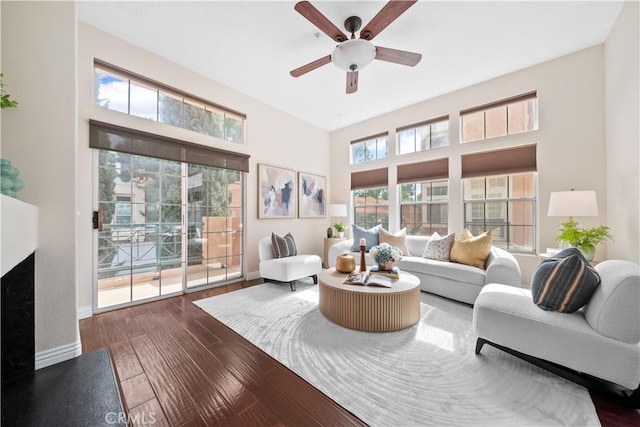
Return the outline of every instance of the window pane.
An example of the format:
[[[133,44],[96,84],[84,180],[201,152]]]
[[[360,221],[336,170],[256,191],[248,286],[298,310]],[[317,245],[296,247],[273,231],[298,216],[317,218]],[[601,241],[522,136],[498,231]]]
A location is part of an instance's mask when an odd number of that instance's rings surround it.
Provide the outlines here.
[[[510,181],[509,185],[510,193],[510,198],[534,197],[534,173],[525,173],[527,174],[510,175],[509,177]]]
[[[431,200],[436,201],[448,200],[448,181],[437,181],[432,183],[431,190]]]
[[[365,144],[365,155],[366,161],[376,160],[376,151],[377,149],[375,140],[369,140],[364,142]]]
[[[224,138],[224,112],[207,108],[205,117],[204,128],[204,132],[205,134],[219,138]]]
[[[431,149],[442,147],[449,146],[449,120],[441,122],[435,123],[431,125]]]
[[[495,176],[491,177],[486,177],[486,199],[504,198],[508,198],[507,176]]]
[[[409,129],[400,132],[397,134],[398,144],[398,153],[401,154],[411,153],[415,151],[415,133],[414,129]]]
[[[495,108],[489,109],[485,111],[486,129],[486,139],[491,138],[507,135],[507,116],[506,114],[507,110],[507,106],[502,106]]]
[[[513,134],[537,129],[537,99],[531,99],[526,101],[516,103],[508,105],[508,133]]]
[[[157,109],[158,99],[157,90],[137,82],[131,80],[130,87],[130,115],[136,116],[156,121],[157,119]]]
[[[161,91],[159,95],[159,113],[158,122],[166,123],[178,127],[182,127],[183,119],[183,102],[181,98],[175,96]]]
[[[463,179],[463,188],[464,200],[479,199],[484,199],[485,195],[484,190],[485,182],[484,178],[472,178],[468,179]]]
[[[351,144],[351,150],[352,162],[353,164],[357,164],[362,163],[366,161],[365,150],[365,144],[363,142],[359,143]]]
[[[376,155],[376,159],[388,158],[388,139],[385,135],[385,137],[377,138],[376,143],[377,148]]]
[[[405,184],[401,185],[401,202],[414,202],[416,201],[416,197],[417,185],[415,184]]]
[[[423,151],[431,149],[431,139],[430,130],[431,126],[425,125],[426,126],[421,126],[415,129],[416,133],[416,137],[417,151]]]
[[[243,137],[243,123],[241,119],[225,113],[225,140],[236,143],[242,143]]]
[[[462,142],[464,143],[484,139],[484,110],[479,112],[473,113],[462,116]]]
[[[95,87],[95,103],[99,106],[124,113],[128,113],[129,92],[129,83],[128,79],[117,76],[107,71],[96,68],[95,76],[96,80]]]
[[[199,133],[206,134],[205,129],[205,124],[208,118],[207,112],[205,110],[204,105],[200,104],[192,103],[185,101],[184,104],[184,128],[188,130],[194,131]]]

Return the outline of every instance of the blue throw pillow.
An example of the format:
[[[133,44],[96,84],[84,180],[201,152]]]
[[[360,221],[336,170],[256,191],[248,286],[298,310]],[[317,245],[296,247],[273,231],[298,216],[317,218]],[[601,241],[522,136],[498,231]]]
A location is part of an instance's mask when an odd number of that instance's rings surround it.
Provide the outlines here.
[[[596,270],[592,267],[581,252],[575,246],[563,250],[554,257],[544,260],[537,268],[532,279],[531,291],[534,303],[544,310],[555,311],[563,313],[570,313],[576,311],[587,303],[600,283],[600,277]]]
[[[361,238],[365,238],[367,247],[366,251],[368,252],[370,248],[379,244],[379,231],[382,225],[378,225],[368,230],[356,225],[352,225],[353,231],[353,244],[351,250],[357,252],[361,251],[359,247]]]

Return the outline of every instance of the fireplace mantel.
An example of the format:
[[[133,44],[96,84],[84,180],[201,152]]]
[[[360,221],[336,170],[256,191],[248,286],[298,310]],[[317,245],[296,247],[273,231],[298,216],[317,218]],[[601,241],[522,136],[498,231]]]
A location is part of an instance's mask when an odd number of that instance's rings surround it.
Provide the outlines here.
[[[4,275],[35,251],[38,245],[38,209],[37,207],[5,195],[0,195],[0,209],[1,225],[0,230],[1,250],[0,254],[1,262],[1,272],[0,277]]]

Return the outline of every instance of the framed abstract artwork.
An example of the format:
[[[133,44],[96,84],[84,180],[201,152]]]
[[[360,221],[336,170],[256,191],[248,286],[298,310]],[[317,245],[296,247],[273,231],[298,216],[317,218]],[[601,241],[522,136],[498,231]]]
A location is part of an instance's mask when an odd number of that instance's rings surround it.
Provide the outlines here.
[[[326,177],[303,172],[298,172],[298,218],[326,218]]]
[[[292,170],[281,168],[263,164],[258,164],[258,218],[262,219],[269,218],[295,218],[296,212],[296,172]]]

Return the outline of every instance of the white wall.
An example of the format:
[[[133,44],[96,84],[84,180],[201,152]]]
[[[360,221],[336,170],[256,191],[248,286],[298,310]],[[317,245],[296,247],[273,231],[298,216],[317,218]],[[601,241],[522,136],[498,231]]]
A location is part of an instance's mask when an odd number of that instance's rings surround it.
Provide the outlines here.
[[[395,192],[395,165],[448,156],[450,183],[449,232],[462,232],[463,224],[460,157],[466,153],[533,143],[537,143],[538,169],[538,183],[537,250],[543,252],[548,247],[556,247],[555,236],[561,218],[551,218],[546,216],[550,192],[572,189],[597,191],[600,217],[596,218],[578,218],[580,226],[590,227],[607,223],[606,183],[605,179],[604,60],[603,45],[594,47],[429,100],[332,132],[331,137],[332,199],[344,202],[349,201],[350,172],[367,168],[390,166],[390,196],[393,200]],[[537,89],[539,106],[539,130],[531,132],[465,144],[459,144],[459,110],[527,92]],[[451,146],[411,155],[395,156],[366,165],[349,166],[349,141],[384,131],[389,131],[390,141],[395,141],[395,128],[449,113]],[[523,271],[523,283],[528,284],[540,260],[536,255],[517,255],[518,260]],[[399,224],[399,210],[390,212],[390,224]],[[602,259],[606,257],[606,246],[600,244],[596,257]]]
[[[640,263],[640,157],[640,119],[639,96],[640,90],[639,47],[639,23],[640,7],[638,2],[626,2],[610,35],[605,44],[606,131],[607,204],[609,215],[608,224],[611,228],[615,240],[607,246],[609,258],[623,259]]]
[[[20,177],[26,185],[17,198],[39,207],[39,247],[36,252],[35,297],[35,344],[37,353],[44,354],[47,350],[60,349],[68,358],[79,352],[79,338],[76,314],[76,221],[75,162],[77,107],[76,100],[76,21],[75,2],[2,2],[2,41],[1,50],[3,71],[12,97],[20,103],[18,109],[2,110],[2,156],[10,160],[20,171]],[[36,358],[36,368],[48,364]]]
[[[92,246],[91,213],[93,209],[92,192],[93,175],[92,150],[88,148],[88,120],[93,119],[139,129],[216,147],[250,154],[250,172],[246,176],[246,268],[249,276],[254,276],[258,269],[257,240],[273,232],[284,234],[290,231],[294,235],[299,250],[308,253],[322,254],[323,237],[331,219],[257,219],[257,164],[262,163],[325,176],[329,176],[329,136],[327,132],[245,95],[114,37],[83,23],[79,23],[78,78],[79,92],[78,197],[79,225],[78,238],[78,258],[79,272],[78,301],[79,307],[91,306],[92,298]],[[247,145],[243,146],[159,123],[100,108],[93,103],[93,58],[96,58],[243,113],[247,114]]]

